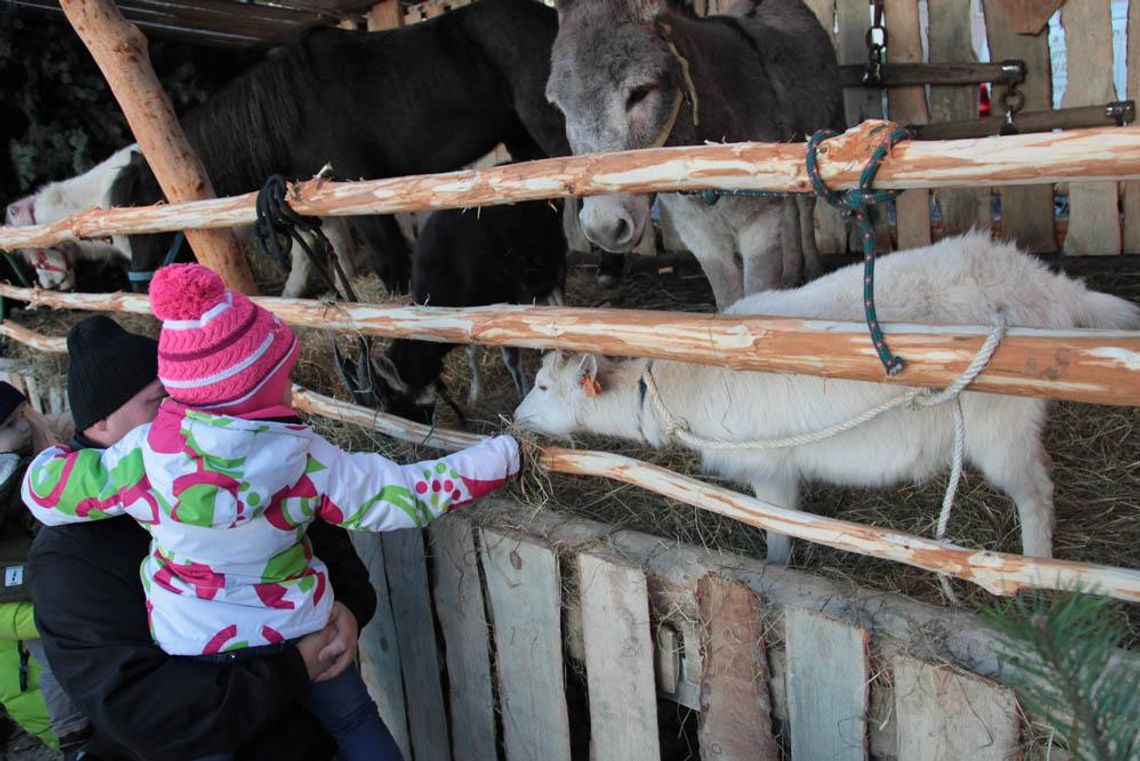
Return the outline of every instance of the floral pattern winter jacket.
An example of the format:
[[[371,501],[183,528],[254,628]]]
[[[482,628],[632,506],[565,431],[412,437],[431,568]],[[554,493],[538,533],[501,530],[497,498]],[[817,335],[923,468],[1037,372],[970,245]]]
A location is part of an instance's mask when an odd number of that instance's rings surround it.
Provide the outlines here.
[[[169,654],[196,655],[281,642],[321,629],[327,621],[333,600],[324,564],[314,556],[306,536],[307,524],[316,518],[353,530],[384,531],[420,526],[502,485],[520,466],[516,441],[504,435],[438,460],[400,466],[374,453],[346,453],[303,425],[211,415],[166,400],[152,424],[140,426],[107,450],[49,448],[34,458],[23,483],[24,501],[44,524],[56,525],[128,514],[151,532],[151,549],[141,568],[153,637]]]

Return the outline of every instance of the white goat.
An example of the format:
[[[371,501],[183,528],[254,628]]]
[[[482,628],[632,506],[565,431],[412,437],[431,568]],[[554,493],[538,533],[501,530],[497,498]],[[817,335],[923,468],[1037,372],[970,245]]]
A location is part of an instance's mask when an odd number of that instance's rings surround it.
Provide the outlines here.
[[[658,360],[615,361],[588,355],[568,358],[548,353],[533,388],[514,413],[519,425],[555,437],[585,431],[639,441],[660,448],[671,443],[664,421],[646,395],[642,378],[649,372],[667,410],[701,438],[731,442],[793,436],[815,432],[851,418],[900,393],[898,386],[800,375],[734,371],[717,367]],[[876,297],[879,317],[885,321],[988,325],[1000,309],[1012,327],[1133,329],[1140,326],[1140,308],[1125,300],[1088,290],[1082,283],[1049,272],[1042,262],[977,232],[920,249],[892,254],[878,262]],[[929,478],[949,464],[953,437],[953,410],[950,404],[933,408],[898,407],[864,425],[821,442],[778,450],[700,450],[704,470],[751,486],[759,499],[796,510],[801,479],[853,486],[884,486]],[[961,395],[966,431],[965,456],[993,484],[1015,500],[1020,518],[1024,554],[1051,557],[1054,516],[1049,460],[1041,440],[1047,405],[1040,399],[970,392]],[[777,315],[849,321],[862,319],[863,267],[854,264],[795,290],[761,292],[737,302],[727,313]],[[787,563],[791,549],[789,538],[768,532],[768,560]]]
[[[137,144],[131,144],[119,150],[85,173],[60,181],[47,184],[34,193],[9,204],[6,210],[5,224],[15,226],[51,223],[94,207],[111,209],[110,188],[120,172],[130,163],[133,153],[139,150]],[[131,265],[131,250],[129,236],[114,235],[110,240],[84,240],[53,247],[26,249],[20,253],[35,270],[40,286],[46,289],[67,290],[74,288],[73,257],[95,260],[121,261],[127,269]],[[341,217],[323,218],[323,230],[333,247],[344,271],[351,277],[355,272],[356,247],[346,218]],[[312,265],[299,246],[293,246],[291,269],[283,293],[288,298],[303,294],[312,275]],[[243,240],[253,238],[253,226],[246,225],[234,229]]]

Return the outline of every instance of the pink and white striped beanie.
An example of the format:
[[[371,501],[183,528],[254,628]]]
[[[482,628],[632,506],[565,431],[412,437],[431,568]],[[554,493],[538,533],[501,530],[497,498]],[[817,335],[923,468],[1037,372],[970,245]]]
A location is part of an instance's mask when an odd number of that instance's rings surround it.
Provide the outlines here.
[[[236,415],[280,405],[290,373],[299,353],[299,344],[293,331],[270,312],[256,305],[244,295],[226,288],[222,279],[207,267],[197,264],[174,264],[159,269],[154,275],[149,291],[153,312],[162,322],[158,348],[158,376],[173,400],[195,408]]]

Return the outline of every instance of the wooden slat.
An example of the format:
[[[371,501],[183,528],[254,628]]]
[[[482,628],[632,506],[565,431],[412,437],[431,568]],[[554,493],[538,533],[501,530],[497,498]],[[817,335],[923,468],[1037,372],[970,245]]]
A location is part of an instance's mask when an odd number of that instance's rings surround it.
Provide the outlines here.
[[[494,706],[487,623],[477,554],[471,524],[463,515],[453,514],[433,524],[429,531],[434,571],[434,599],[444,641],[448,677],[452,744],[458,758],[493,759],[497,757]]]
[[[1027,70],[1025,82],[1017,88],[1025,97],[1024,111],[1050,110],[1052,102],[1052,80],[1047,33],[1032,36],[1016,34],[997,9],[995,0],[985,0],[986,28],[991,58],[995,60],[1012,59],[1024,60]],[[1053,252],[1057,249],[1054,225],[1053,185],[1001,188],[1001,229],[1003,239],[1015,241],[1023,248],[1035,253]],[[994,116],[1005,116],[1004,98],[1008,88],[998,85],[993,88],[991,111]]]
[[[922,62],[922,48],[919,21],[918,0],[886,0],[884,7],[889,40],[889,63]],[[898,249],[903,250],[924,246],[931,242],[930,219],[930,195],[927,189],[917,189],[903,192],[895,199]],[[887,94],[891,120],[903,125],[916,125],[928,123],[928,113],[924,86],[891,88]]]
[[[1128,8],[1127,35],[1127,86],[1127,98],[1140,101],[1140,1],[1132,1]],[[1123,186],[1123,203],[1124,225],[1122,248],[1125,253],[1140,253],[1140,182],[1125,182]]]
[[[377,704],[381,716],[396,740],[405,758],[410,758],[411,748],[408,735],[406,704],[401,673],[399,645],[390,597],[381,536],[372,533],[352,532],[351,536],[355,549],[369,571],[369,580],[377,596],[377,611],[371,622],[360,633],[360,657],[362,674],[370,694]]]
[[[654,676],[653,652],[645,574],[638,569],[620,565],[583,553],[578,556],[578,579],[581,597],[591,730],[591,758],[597,761],[649,761],[660,757]]]
[[[440,665],[424,547],[423,529],[416,528],[382,534],[384,563],[387,577],[392,582],[389,586],[391,605],[396,630],[407,705],[410,743],[417,761],[446,761],[451,758],[445,707],[440,680]]]
[[[769,677],[760,599],[747,586],[715,575],[706,575],[699,580],[697,591],[702,631],[702,654],[701,713],[699,719],[699,740],[702,758],[719,761],[780,761],[780,749],[772,731],[771,721],[772,705],[769,689]]]
[[[897,719],[899,761],[1009,761],[1020,757],[1020,718],[1015,697],[1009,689],[972,674],[947,666],[930,664],[900,654],[893,661],[894,685],[894,708]]]
[[[1015,34],[1035,35],[1041,33],[1046,26],[1049,18],[1063,4],[1065,0],[994,0],[993,4],[1001,15],[999,22],[1010,28],[1011,32]]]
[[[868,52],[865,39],[870,22],[869,5],[867,0],[836,0],[836,13],[838,21],[837,53],[840,64],[865,64],[868,60]],[[882,91],[876,88],[845,88],[843,92],[846,123],[855,124],[868,119],[883,119]],[[888,251],[892,249],[886,209],[875,209],[870,213],[874,223],[876,251]],[[849,235],[847,245],[851,250],[862,251],[862,243],[857,226],[852,225],[848,231]],[[816,205],[828,205],[822,202]]]
[[[820,202],[815,205],[815,217],[814,222],[817,247],[821,254],[842,254],[848,250],[848,237],[847,226],[838,210],[826,203]],[[806,3],[820,21],[834,47],[838,44],[835,28],[835,0],[806,0]]]
[[[868,656],[869,632],[865,629],[850,625],[829,617],[799,609],[786,611],[785,628],[787,662],[786,685],[790,713],[792,757],[796,759],[827,759],[831,761],[861,761],[867,758],[867,721],[870,676]]]
[[[932,63],[977,61],[971,38],[970,0],[941,0],[929,4],[929,59]],[[963,233],[974,227],[988,228],[991,224],[990,205],[990,193],[988,189],[949,190],[939,189],[934,192],[942,211],[942,232],[944,236]],[[932,87],[930,101],[930,122],[934,123],[978,118],[979,90],[975,85],[953,87]]]
[[[481,554],[494,634],[500,709],[507,761],[570,761],[570,737],[563,669],[561,625],[561,590],[557,556],[548,546],[483,529],[481,533]]]
[[[1067,87],[1062,102],[1063,107],[1095,105],[1116,99],[1112,73],[1113,60],[1110,0],[1081,0],[1065,4],[1061,18],[1066,37]],[[1122,244],[1119,220],[1117,183],[1086,183],[1070,182],[1069,187],[1069,223],[1063,250],[1072,255],[1111,255],[1120,253]]]

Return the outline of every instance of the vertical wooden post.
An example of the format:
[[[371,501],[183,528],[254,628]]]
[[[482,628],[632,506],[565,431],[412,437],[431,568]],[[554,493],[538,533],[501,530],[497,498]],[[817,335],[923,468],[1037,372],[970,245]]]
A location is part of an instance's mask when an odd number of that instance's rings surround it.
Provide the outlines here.
[[[890,63],[922,62],[922,52],[918,0],[886,0],[884,7],[889,40],[888,54]],[[928,189],[916,189],[902,192],[896,199],[897,238],[899,250],[928,246],[931,242],[930,219],[930,193]],[[889,119],[903,125],[924,124],[929,120],[924,86],[904,87],[888,90]]]
[[[818,202],[815,207],[815,217],[814,221],[817,247],[821,254],[842,254],[847,252],[847,226],[839,211],[825,202]],[[819,20],[833,45],[837,47],[837,39],[835,33],[835,0],[806,0],[806,3]]]
[[[1052,87],[1050,57],[1047,35],[1044,31],[1036,36],[1016,34],[994,0],[984,0],[987,37],[992,60],[1017,59],[1025,61],[1027,70],[1026,81],[1017,88],[1025,97],[1025,111],[1052,109]],[[1053,185],[1001,187],[1002,217],[1002,238],[1015,242],[1035,254],[1056,251]],[[1004,115],[1006,111],[1004,100],[1008,88],[995,84],[991,100],[991,107],[993,115]]]
[[[134,25],[125,20],[112,0],[60,0],[63,11],[103,73],[164,193],[171,203],[214,198],[213,188],[203,166],[180,127],[169,98],[163,90],[150,64],[146,38]],[[217,272],[230,287],[247,294],[254,294],[256,290],[248,265],[233,233],[228,229],[188,229],[185,234],[199,261]]]
[[[404,25],[404,13],[399,0],[381,0],[368,11],[367,18],[367,31],[378,31],[397,28]]]
[[[974,61],[978,60],[972,44],[971,29],[971,0],[943,0],[929,4],[929,58],[932,63]],[[941,208],[943,224],[943,236],[963,233],[974,227],[988,229],[991,225],[990,202],[991,189],[975,189],[935,190]],[[939,86],[931,88],[930,119],[934,123],[978,118],[979,90],[977,85]]]
[[[1110,2],[1106,0],[1082,0],[1064,5],[1061,18],[1065,30],[1068,86],[1061,105],[1071,107],[1101,104],[1116,98],[1112,74],[1113,59]],[[1064,248],[1067,253],[1079,255],[1113,255],[1121,252],[1117,182],[1084,183],[1070,182],[1069,187],[1069,226]]]
[[[1130,2],[1128,9],[1127,32],[1127,75],[1126,80],[1127,98],[1140,101],[1140,0]],[[1125,182],[1123,186],[1123,204],[1124,216],[1123,249],[1124,253],[1140,253],[1140,182]]]
[[[869,63],[866,38],[871,19],[868,0],[837,0],[836,7],[838,22],[838,57],[840,65]],[[845,117],[847,124],[854,125],[866,120],[884,118],[882,90],[876,88],[844,88]],[[882,252],[892,250],[886,208],[882,207],[871,212],[876,238],[876,250]],[[853,250],[862,251],[862,240],[855,225],[850,227],[848,246]],[[817,206],[828,205],[821,202]]]

